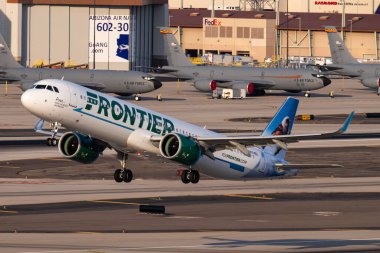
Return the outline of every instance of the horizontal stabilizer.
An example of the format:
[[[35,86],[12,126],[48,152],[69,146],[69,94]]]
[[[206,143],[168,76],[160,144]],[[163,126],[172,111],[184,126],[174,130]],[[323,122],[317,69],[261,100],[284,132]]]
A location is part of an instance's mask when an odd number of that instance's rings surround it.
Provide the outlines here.
[[[306,169],[323,168],[340,168],[344,167],[344,166],[337,164],[275,164],[276,167],[282,169],[286,170],[287,169]]]

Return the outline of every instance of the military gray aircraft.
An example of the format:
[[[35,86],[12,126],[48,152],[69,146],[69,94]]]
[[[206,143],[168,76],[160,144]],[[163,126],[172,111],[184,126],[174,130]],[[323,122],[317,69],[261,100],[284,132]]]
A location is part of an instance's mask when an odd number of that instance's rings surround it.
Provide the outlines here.
[[[25,90],[31,88],[34,83],[39,80],[48,78],[53,79],[63,79],[75,82],[92,89],[108,93],[115,93],[123,96],[136,95],[136,100],[140,99],[140,94],[149,92],[159,88],[162,86],[161,82],[155,79],[155,77],[145,73],[137,71],[94,70],[64,69],[36,68],[26,68],[20,65],[13,57],[2,35],[0,33],[0,82],[6,82],[20,84],[20,89]]]
[[[159,73],[163,73],[168,74],[180,79],[193,81],[195,88],[201,91],[212,91],[218,88],[222,88],[245,89],[248,95],[264,95],[266,90],[284,90],[290,92],[297,93],[303,91],[307,92],[325,87],[331,83],[331,80],[317,72],[303,69],[277,68],[256,68],[234,67],[212,66],[198,66],[191,63],[183,52],[176,39],[169,28],[160,28],[160,33],[164,35],[164,40],[168,55],[167,59],[169,65],[153,70]]]
[[[336,74],[346,76],[356,79],[359,79],[364,86],[378,90],[378,96],[380,93],[380,64],[364,64],[357,61],[351,54],[348,50],[338,33],[334,26],[326,26],[325,31],[327,32],[331,55],[333,63],[328,65],[318,66],[321,70],[326,71],[323,73]]]

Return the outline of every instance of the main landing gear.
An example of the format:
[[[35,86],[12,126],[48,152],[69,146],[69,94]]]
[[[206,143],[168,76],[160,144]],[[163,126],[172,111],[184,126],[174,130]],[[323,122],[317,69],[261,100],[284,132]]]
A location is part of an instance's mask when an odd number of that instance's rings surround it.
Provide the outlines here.
[[[57,122],[53,122],[50,124],[52,135],[52,137],[47,138],[46,142],[47,146],[57,146],[58,142],[58,140],[54,137],[57,135],[59,128],[59,123]]]
[[[199,182],[200,176],[198,171],[196,170],[183,170],[181,175],[181,179],[184,184],[187,184],[191,182],[191,183],[195,184]]]
[[[132,181],[133,177],[133,175],[132,171],[126,168],[126,161],[128,158],[128,154],[126,153],[118,153],[118,158],[120,161],[122,168],[123,169],[116,169],[114,173],[114,180],[119,183],[124,181],[124,182],[128,183]]]

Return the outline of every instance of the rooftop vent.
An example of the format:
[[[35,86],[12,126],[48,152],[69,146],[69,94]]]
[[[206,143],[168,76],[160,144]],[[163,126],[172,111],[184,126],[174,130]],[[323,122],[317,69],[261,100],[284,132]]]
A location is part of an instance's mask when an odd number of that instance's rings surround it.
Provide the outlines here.
[[[357,17],[353,17],[352,20],[353,21],[358,21],[362,19],[362,17],[356,16]]]

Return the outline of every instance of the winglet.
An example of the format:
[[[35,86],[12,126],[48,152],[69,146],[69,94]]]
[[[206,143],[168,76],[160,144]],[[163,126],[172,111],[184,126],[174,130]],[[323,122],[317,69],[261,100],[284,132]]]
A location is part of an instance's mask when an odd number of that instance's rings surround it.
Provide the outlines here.
[[[343,125],[339,130],[340,134],[341,133],[347,132],[346,131],[351,122],[353,118],[355,113],[354,112],[353,110],[347,118]]]

